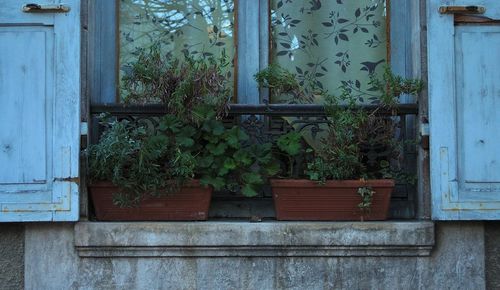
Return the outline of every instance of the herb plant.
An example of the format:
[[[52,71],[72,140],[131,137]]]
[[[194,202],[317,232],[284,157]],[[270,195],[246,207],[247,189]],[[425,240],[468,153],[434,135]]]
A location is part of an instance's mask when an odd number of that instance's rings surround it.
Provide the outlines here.
[[[198,106],[210,106],[215,109],[217,118],[222,117],[227,109],[227,104],[232,93],[224,68],[229,64],[224,57],[217,59],[212,58],[206,59],[194,59],[188,56],[183,59],[173,59],[162,53],[161,44],[157,42],[148,49],[139,49],[137,60],[128,67],[127,72],[122,79],[121,90],[126,103],[135,104],[146,104],[159,103],[165,105],[168,112],[188,121],[194,121],[193,113]]]
[[[87,150],[92,181],[109,180],[121,189],[114,197],[115,204],[122,206],[135,206],[146,194],[154,196],[174,193],[193,178],[199,178],[202,185],[211,186],[216,190],[225,190],[240,191],[243,195],[251,197],[257,195],[259,188],[265,183],[264,176],[274,175],[277,171],[271,150],[271,144],[255,145],[245,143],[250,137],[238,127],[225,128],[222,121],[214,119],[215,111],[205,110],[205,115],[198,115],[199,120],[195,125],[187,123],[175,115],[169,114],[161,118],[157,127],[140,121],[115,121],[105,120],[106,129],[97,144],[90,146]],[[197,114],[201,114],[202,110],[198,110]]]
[[[270,64],[267,68],[260,71],[254,75],[254,79],[256,80],[260,87],[270,89],[273,95],[282,95],[287,96],[288,103],[309,103],[314,100],[308,95],[309,88],[311,86],[302,85],[296,80],[296,75],[284,69],[276,64]]]
[[[275,153],[282,164],[281,177],[295,178],[304,176],[323,183],[327,180],[334,180],[384,178],[402,178],[410,182],[410,178],[391,165],[390,159],[396,158],[401,145],[394,140],[395,134],[395,119],[399,97],[403,94],[416,94],[422,89],[422,81],[415,79],[407,79],[394,75],[388,66],[379,80],[373,73],[371,79],[371,90],[378,92],[379,98],[373,102],[369,110],[363,107],[347,82],[342,86],[340,95],[330,95],[322,90],[321,94],[325,101],[325,109],[328,119],[326,134],[320,137],[320,146],[315,146],[314,150],[307,145],[300,133],[291,132],[278,138],[275,145]],[[296,80],[296,76],[276,65],[272,65],[254,76],[261,86],[272,88],[280,92],[300,94],[305,91]],[[385,159],[374,162],[367,157],[366,148],[377,146],[385,149],[388,153]],[[377,113],[382,109],[388,109],[393,112],[393,116],[383,116]],[[299,168],[305,162],[305,168]]]
[[[200,179],[202,185],[211,186],[216,190],[229,190],[238,191],[247,196],[255,196],[265,180],[265,176],[275,174],[277,170],[274,162],[270,144],[257,145],[247,141],[249,137],[243,130],[236,126],[227,129],[221,119],[225,116],[231,91],[222,68],[226,65],[225,60],[197,60],[187,57],[183,60],[173,59],[161,53],[161,45],[157,44],[148,49],[138,50],[137,62],[133,63],[122,80],[122,91],[128,104],[163,104],[168,114],[152,122],[141,119],[119,120],[108,117],[102,119],[104,130],[98,143],[90,146],[87,151],[92,182],[108,180],[119,187],[119,191],[114,197],[115,204],[122,206],[135,206],[147,195],[155,196],[177,192],[179,188],[194,178]]]
[[[160,125],[152,128],[146,124],[139,121],[117,120],[104,119],[102,123],[106,128],[98,143],[90,146],[87,150],[92,181],[109,180],[120,188],[120,192],[114,196],[115,203],[121,206],[135,205],[147,194],[154,196],[171,193],[177,191],[179,187],[196,175],[196,156],[200,150],[198,145],[194,142],[195,129],[190,126],[181,126],[181,122],[174,115],[167,115],[160,121]]]
[[[328,179],[342,180],[347,179],[358,179],[387,178],[401,175],[397,169],[393,171],[390,165],[390,159],[395,157],[400,151],[397,143],[394,139],[395,135],[395,123],[393,117],[381,116],[376,113],[382,109],[390,109],[395,116],[397,112],[396,106],[399,102],[399,97],[403,94],[416,94],[422,89],[422,81],[413,79],[405,79],[392,73],[389,67],[386,67],[383,76],[379,79],[372,75],[372,87],[379,92],[380,98],[369,111],[358,104],[357,99],[346,86],[342,87],[342,94],[338,96],[325,95],[326,102],[325,106],[329,120],[327,134],[321,141],[322,145],[320,149],[315,152],[315,158],[308,164],[306,173],[310,179],[324,182]],[[385,148],[384,152],[389,152],[385,159],[374,164],[369,162],[363,150],[375,146]],[[391,176],[391,171],[396,173]]]

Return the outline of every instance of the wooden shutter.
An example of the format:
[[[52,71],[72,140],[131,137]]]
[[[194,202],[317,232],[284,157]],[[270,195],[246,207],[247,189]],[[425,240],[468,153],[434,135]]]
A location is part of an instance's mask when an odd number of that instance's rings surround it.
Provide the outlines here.
[[[500,19],[500,2],[496,0],[443,1],[437,0],[429,0],[428,5],[428,50],[430,119],[431,165],[432,217],[437,220],[485,220],[500,219],[500,52],[500,23],[493,19]],[[439,12],[439,8],[446,6],[469,6],[476,5],[486,8],[485,14],[444,14]]]
[[[70,8],[69,12],[40,10],[36,12],[28,13],[22,11],[24,2],[16,0],[2,0],[0,11],[0,221],[78,221],[78,197],[80,113],[80,0],[65,0],[64,5]],[[57,4],[55,0],[43,1],[45,5]]]

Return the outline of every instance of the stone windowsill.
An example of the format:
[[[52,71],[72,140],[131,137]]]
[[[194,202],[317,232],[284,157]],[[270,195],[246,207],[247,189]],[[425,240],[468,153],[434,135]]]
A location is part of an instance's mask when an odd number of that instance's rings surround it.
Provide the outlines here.
[[[171,222],[80,222],[75,225],[75,246],[80,257],[291,257],[295,256],[306,257],[334,257],[349,256],[353,257],[380,256],[429,256],[434,245],[434,223],[425,221],[403,222],[392,221],[384,222],[269,222],[253,223],[245,222],[209,221],[187,223]]]

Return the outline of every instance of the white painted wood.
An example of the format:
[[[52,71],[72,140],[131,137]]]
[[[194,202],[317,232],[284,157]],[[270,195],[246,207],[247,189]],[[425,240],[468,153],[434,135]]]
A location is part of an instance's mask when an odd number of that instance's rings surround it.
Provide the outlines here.
[[[80,0],[68,0],[63,3],[71,7],[70,13],[22,13],[21,8],[23,3],[16,0],[3,0],[0,9],[0,221],[78,221],[78,188],[80,120]],[[44,1],[40,4],[51,4],[55,1]]]
[[[478,5],[487,7],[485,16],[500,20],[500,2],[495,0],[447,1],[429,0],[428,5],[428,54],[429,76],[429,108],[430,120],[432,215],[433,219],[444,220],[500,219],[500,117],[498,110],[500,103],[500,72],[498,68],[500,64],[500,25],[466,25],[454,26],[453,15],[442,15],[437,12],[440,5]]]

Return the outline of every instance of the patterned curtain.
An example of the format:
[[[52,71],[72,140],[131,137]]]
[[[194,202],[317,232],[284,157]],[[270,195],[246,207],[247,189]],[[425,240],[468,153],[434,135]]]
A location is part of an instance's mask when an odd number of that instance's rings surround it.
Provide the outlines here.
[[[370,74],[380,72],[387,59],[386,20],[386,0],[378,0],[271,0],[272,56],[274,62],[296,74],[301,84],[307,88],[307,95],[315,97],[314,90],[326,90],[331,94],[339,94],[341,84],[349,87],[361,103],[368,103],[375,98],[370,85]],[[271,101],[275,103],[293,103],[298,101],[286,96],[272,96]],[[308,101],[321,103],[319,96]]]
[[[357,95],[360,102],[369,102],[375,97],[369,84],[370,74],[380,72],[387,59],[386,20],[386,0],[270,0],[271,8],[272,49],[271,54],[272,61],[297,74],[301,84],[307,88],[309,96],[317,96],[314,90],[326,90],[332,94],[340,94],[339,88],[342,84],[348,87]],[[219,57],[226,55],[229,62],[233,63],[235,53],[234,0],[120,0],[120,77],[127,73],[128,64],[134,61],[138,48],[147,48],[156,42],[161,42],[163,51],[173,57],[178,58],[186,54],[196,58]],[[272,96],[271,101],[275,103],[293,103],[298,101],[285,96]],[[230,65],[227,76],[232,79],[234,67]],[[316,97],[308,101],[321,103],[321,99]]]
[[[138,48],[147,48],[156,43],[161,43],[162,50],[168,55],[174,58],[183,58],[185,54],[195,58],[202,58],[213,57],[218,58],[225,56],[232,65],[235,52],[234,41],[234,0],[120,0],[120,16],[119,20],[120,38],[120,78],[127,72],[128,64],[135,60]],[[228,78],[232,79],[233,65],[227,67]]]

